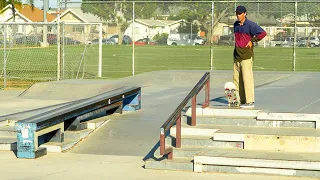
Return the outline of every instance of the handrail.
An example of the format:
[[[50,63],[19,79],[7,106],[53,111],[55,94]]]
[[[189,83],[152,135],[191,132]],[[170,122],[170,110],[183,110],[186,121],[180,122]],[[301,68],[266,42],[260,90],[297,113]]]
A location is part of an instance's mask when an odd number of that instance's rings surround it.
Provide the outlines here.
[[[181,146],[181,113],[182,109],[186,106],[190,99],[192,99],[192,121],[191,125],[194,126],[196,125],[196,96],[201,90],[205,85],[205,103],[201,106],[204,108],[209,106],[210,88],[210,73],[206,72],[203,76],[190,92],[179,105],[163,125],[161,126],[160,131],[160,155],[163,155],[168,154],[168,159],[172,159],[173,155],[172,148],[165,148],[165,138],[168,131],[176,122],[176,148],[180,148]]]

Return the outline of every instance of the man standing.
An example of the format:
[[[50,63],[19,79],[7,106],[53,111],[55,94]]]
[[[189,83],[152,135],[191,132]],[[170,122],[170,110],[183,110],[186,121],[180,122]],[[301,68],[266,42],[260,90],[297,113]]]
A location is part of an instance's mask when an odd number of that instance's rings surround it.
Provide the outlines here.
[[[240,97],[241,107],[246,108],[253,108],[255,100],[254,99],[254,83],[252,65],[253,67],[253,42],[258,42],[266,36],[266,32],[259,26],[255,22],[251,21],[246,18],[247,12],[245,6],[237,6],[236,11],[237,20],[234,24],[235,47],[234,52],[234,71],[233,80],[236,87],[239,92]]]

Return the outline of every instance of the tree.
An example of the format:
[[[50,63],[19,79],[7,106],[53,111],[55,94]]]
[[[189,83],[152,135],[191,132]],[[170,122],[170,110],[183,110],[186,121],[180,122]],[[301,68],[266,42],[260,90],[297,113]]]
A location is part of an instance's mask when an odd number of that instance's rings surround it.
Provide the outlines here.
[[[171,15],[169,18],[173,20],[184,19],[190,24],[196,22],[200,22],[199,26],[200,30],[205,32],[207,35],[207,41],[210,42],[212,37],[212,34],[214,30],[217,26],[221,19],[227,16],[229,11],[234,11],[234,3],[232,2],[233,3],[228,2],[224,3],[219,2],[214,4],[214,21],[212,25],[212,1],[208,0],[208,2],[193,2],[190,0],[185,0],[183,1],[178,1],[174,3],[168,3],[165,7],[167,8],[164,10],[169,10]],[[179,12],[173,12],[177,10],[177,9],[181,9],[180,10]]]
[[[133,12],[133,3],[131,2],[121,2],[114,0],[106,1],[105,3],[97,4],[89,4],[85,2],[88,1],[93,1],[91,0],[83,0],[81,7],[82,11],[86,13],[91,13],[101,18],[101,19],[106,21],[108,25],[116,26],[117,28],[119,37],[118,42],[120,44],[122,43],[122,39],[124,32],[128,27],[129,26],[128,22],[132,22]],[[157,8],[157,7],[156,3],[148,3],[138,2],[140,3],[135,3],[135,18],[150,18],[154,16],[154,13]]]
[[[17,7],[21,8],[22,6],[22,0],[0,0],[0,9],[2,9],[6,6],[10,4],[11,4],[12,8],[13,22],[15,22],[16,8]],[[32,10],[34,6],[34,0],[27,0],[26,3],[31,5],[32,6]]]

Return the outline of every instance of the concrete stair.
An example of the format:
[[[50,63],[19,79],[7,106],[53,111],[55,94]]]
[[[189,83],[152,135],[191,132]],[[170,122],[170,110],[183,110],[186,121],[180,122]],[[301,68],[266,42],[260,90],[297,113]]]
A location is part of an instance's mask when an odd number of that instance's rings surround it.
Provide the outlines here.
[[[257,174],[255,173],[266,174],[273,174],[291,176],[299,176],[320,177],[320,153],[295,153],[285,152],[265,151],[243,150],[223,149],[225,150],[217,149],[213,151],[203,151],[194,156],[194,172],[219,172],[240,173]]]
[[[266,113],[260,110],[227,109],[201,108],[197,108],[197,126],[190,126],[190,109],[182,118],[181,141],[181,148],[175,148],[175,138],[176,128],[174,125],[170,130],[170,135],[166,137],[166,147],[173,146],[173,160],[168,160],[166,156],[161,156],[159,152],[159,147],[154,153],[154,157],[145,161],[145,168],[156,169],[181,170],[185,171],[206,172],[241,173],[256,174],[271,174],[275,175],[320,177],[320,128],[319,130],[320,115],[316,114],[280,113]],[[194,168],[189,168],[191,162]]]
[[[181,146],[184,147],[201,147],[208,148],[206,147],[225,148],[243,148],[243,142],[239,142],[223,141],[214,141],[212,137],[213,136],[203,136],[193,135],[195,136],[189,135],[183,135],[181,138]],[[166,143],[168,146],[172,146],[175,147],[176,142],[176,138],[174,135],[170,135],[170,136],[166,138]]]

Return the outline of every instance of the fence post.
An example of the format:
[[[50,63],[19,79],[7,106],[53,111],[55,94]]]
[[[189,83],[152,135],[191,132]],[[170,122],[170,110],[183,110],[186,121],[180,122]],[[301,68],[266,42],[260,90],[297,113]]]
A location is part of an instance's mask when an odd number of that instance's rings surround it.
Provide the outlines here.
[[[294,22],[294,35],[293,50],[293,60],[292,67],[292,71],[296,71],[296,44],[297,32],[296,27],[297,29],[297,19],[296,21],[297,13],[297,9],[298,3],[297,5],[297,0],[295,2],[295,11],[294,15],[295,13]]]
[[[3,72],[4,84],[3,88],[6,88],[6,68],[7,58],[6,49],[7,33],[7,26],[8,25],[4,24],[4,52],[3,67]]]
[[[60,43],[61,45],[60,40],[61,36],[60,27],[60,2],[58,2],[58,8],[57,23],[57,52],[58,50],[57,55],[57,81],[59,81],[61,79],[60,74],[60,70],[61,72],[60,68],[61,64],[60,66],[61,60],[61,52],[60,45],[61,47]]]
[[[64,22],[60,23],[62,24],[61,31],[62,29],[62,34],[61,32],[62,38],[62,46],[60,46],[61,50],[60,54],[61,52],[62,66],[61,70],[62,72],[62,80],[66,79],[65,78],[65,35],[64,37],[65,33],[65,24]]]
[[[135,37],[134,29],[135,23],[135,3],[133,0],[132,5],[133,7],[132,12],[133,10],[132,17],[132,74],[134,77],[135,73],[135,43],[134,45]]]
[[[100,77],[101,79],[102,75],[102,33],[103,29],[102,27],[102,23],[100,23],[99,26],[99,62],[98,73],[98,77]]]
[[[211,22],[211,28],[210,43],[210,70],[213,70],[213,31],[214,15],[214,3],[212,0],[211,15],[212,13]]]

